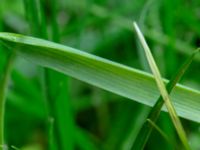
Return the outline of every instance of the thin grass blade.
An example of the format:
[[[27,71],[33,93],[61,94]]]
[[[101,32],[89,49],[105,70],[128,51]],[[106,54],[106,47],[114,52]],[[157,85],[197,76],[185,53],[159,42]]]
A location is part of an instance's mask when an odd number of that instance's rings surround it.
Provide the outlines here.
[[[171,92],[182,77],[184,75],[188,68],[191,64],[197,54],[199,54],[200,49],[198,49],[194,51],[190,57],[188,57],[188,58],[178,70],[177,72],[172,78],[166,86],[167,92],[170,93],[172,93]],[[137,137],[133,147],[137,147],[141,149],[144,148],[145,145],[148,140],[149,137],[152,131],[153,127],[148,124],[150,123],[145,122],[142,128],[141,128],[139,133]],[[156,103],[151,110],[147,118],[149,118],[151,121],[156,122],[158,118],[162,107],[164,103],[162,96],[160,96],[157,101]]]
[[[176,129],[180,139],[185,147],[185,148],[189,150],[190,148],[187,140],[186,135],[183,128],[179,118],[173,105],[168,94],[167,90],[166,90],[164,82],[163,82],[159,71],[153,57],[149,48],[139,28],[135,22],[134,21],[134,26],[140,40],[145,51],[146,56],[149,63],[151,69],[155,77],[155,80],[162,96],[169,113],[169,114]]]
[[[6,149],[4,135],[4,126],[5,110],[5,103],[7,91],[8,83],[10,78],[10,74],[12,67],[15,56],[15,54],[13,53],[8,56],[7,64],[5,66],[5,70],[0,81],[0,146],[1,144],[0,150],[4,150]]]
[[[162,137],[170,144],[172,143],[167,135],[152,121],[153,120],[147,119],[147,123],[148,123],[159,132]]]

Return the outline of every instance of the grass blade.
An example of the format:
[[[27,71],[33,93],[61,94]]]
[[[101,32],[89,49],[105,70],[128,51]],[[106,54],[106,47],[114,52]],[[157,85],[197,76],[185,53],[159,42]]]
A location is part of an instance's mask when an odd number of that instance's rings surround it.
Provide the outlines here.
[[[41,38],[47,39],[47,34],[46,23],[43,10],[43,4],[42,0],[24,0],[24,8],[27,21],[28,19],[29,24],[30,34],[37,36]],[[51,115],[54,111],[50,109],[49,105],[49,99],[48,83],[47,79],[45,77],[46,69],[43,69],[42,72],[42,83],[43,97],[41,97],[45,100],[46,114],[46,120],[48,142],[48,149],[51,150],[55,150],[57,145],[56,144],[54,136],[54,119]]]
[[[179,81],[186,71],[194,59],[195,56],[199,53],[200,49],[196,49],[192,54],[183,64],[177,72],[166,86],[167,92],[170,93]],[[153,128],[146,122],[145,122],[138,135],[136,140],[134,144],[135,144],[134,147],[140,147],[140,149],[144,148],[145,145],[151,133]],[[151,119],[151,121],[156,122],[160,113],[162,107],[164,103],[162,96],[160,96],[157,101],[155,105],[153,107],[148,116],[149,119]]]
[[[30,33],[31,33],[36,36],[40,37],[40,32],[38,32],[38,27],[40,27],[39,17],[38,12],[38,7],[36,7],[37,5],[37,0],[23,0],[24,4],[25,14],[26,12],[26,18],[28,21],[30,29]]]
[[[183,128],[179,118],[172,103],[171,102],[170,98],[166,89],[165,86],[164,82],[162,80],[160,73],[154,60],[150,50],[139,28],[135,22],[134,25],[134,26],[140,40],[145,51],[147,59],[149,63],[151,69],[155,77],[156,82],[162,96],[169,113],[169,114],[176,129],[180,139],[185,147],[185,148],[189,150],[190,149],[189,145],[187,141],[186,135]]]
[[[40,39],[16,34],[10,33],[0,33],[0,38],[3,43],[8,47],[15,49],[20,56],[25,58],[42,66],[50,68],[88,83],[99,87],[109,91],[144,104],[151,106],[155,103],[156,98],[159,94],[153,76],[149,74],[117,63],[92,55],[70,47],[65,46],[44,40]],[[196,90],[185,87],[186,86],[177,85],[174,90],[175,91],[172,95],[172,98],[179,116],[198,122],[200,122],[199,110],[200,106],[199,100],[200,98],[200,92]]]
[[[75,147],[75,137],[73,132],[75,131],[75,126],[74,115],[72,110],[72,106],[70,97],[69,82],[70,82],[69,78],[62,74],[58,72],[47,69],[46,68],[46,72],[49,77],[48,80],[49,86],[51,87],[50,91],[52,91],[49,93],[55,93],[55,94],[51,96],[51,103],[53,106],[54,116],[55,118],[56,130],[58,134],[58,140],[57,141],[60,148],[60,149],[64,149],[73,150]],[[59,26],[57,21],[58,11],[57,1],[53,0],[50,1],[51,14],[52,24],[51,22],[52,36],[52,40],[57,43],[60,42]],[[56,84],[60,82],[60,85]],[[57,91],[57,93],[54,92]]]
[[[5,105],[5,101],[7,88],[9,80],[11,70],[14,58],[14,54],[10,54],[10,55],[7,61],[7,65],[6,63],[4,74],[3,73],[2,78],[0,82],[0,146],[1,144],[0,150],[4,150],[4,143],[5,145],[4,136],[4,121]]]
[[[153,120],[147,119],[147,123],[148,123],[159,132],[162,137],[169,143],[171,144],[172,143],[167,135],[152,121]]]

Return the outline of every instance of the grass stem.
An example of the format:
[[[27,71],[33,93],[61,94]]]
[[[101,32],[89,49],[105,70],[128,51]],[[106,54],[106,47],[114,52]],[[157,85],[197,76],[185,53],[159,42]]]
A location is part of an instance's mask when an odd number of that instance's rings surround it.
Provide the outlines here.
[[[134,21],[134,26],[140,40],[145,51],[146,55],[148,61],[153,74],[154,74],[156,83],[157,83],[158,88],[166,106],[172,121],[174,124],[174,128],[175,126],[178,135],[181,141],[185,148],[185,149],[190,150],[190,147],[187,140],[186,134],[181,123],[180,119],[179,119],[176,111],[173,104],[172,105],[171,99],[169,96],[168,92],[163,82],[159,71],[152,55],[150,49],[147,44],[144,38],[144,37],[136,23]]]
[[[12,66],[14,58],[14,54],[10,54],[9,58],[8,59],[7,63],[5,67],[5,70],[2,76],[0,84],[0,145],[2,145],[2,147],[0,147],[0,150],[4,150],[5,145],[3,144],[5,144],[4,135],[4,121],[5,107],[5,103],[6,95],[9,79]]]

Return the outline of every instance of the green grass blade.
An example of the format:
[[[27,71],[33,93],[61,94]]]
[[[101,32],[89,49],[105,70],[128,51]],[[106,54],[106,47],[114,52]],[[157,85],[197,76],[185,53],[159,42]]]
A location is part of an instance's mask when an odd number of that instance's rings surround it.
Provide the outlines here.
[[[197,49],[197,50],[193,52],[191,56],[186,60],[177,72],[169,82],[166,86],[167,90],[168,93],[172,93],[171,92],[176,85],[184,74],[192,62],[195,56],[199,53],[200,49]],[[153,128],[148,124],[150,123],[145,122],[142,128],[141,128],[139,133],[134,144],[135,144],[134,147],[140,147],[140,149],[144,148],[145,145],[151,133]],[[151,121],[156,122],[160,113],[162,107],[164,103],[162,96],[160,96],[157,101],[155,105],[153,107],[148,116],[149,119],[151,119]]]
[[[52,32],[53,38],[52,36],[53,41],[58,43],[59,41],[60,43],[60,39],[59,26],[57,20],[58,13],[57,15],[58,11],[58,6],[56,5],[58,5],[56,1],[55,0],[51,0],[50,3],[51,8],[52,20]]]
[[[13,61],[15,56],[13,55],[15,54],[10,54],[9,59],[8,57],[7,63],[5,67],[5,70],[0,81],[0,146],[1,144],[0,150],[4,150],[4,143],[5,145],[4,136],[4,121],[5,105],[5,101],[7,89],[8,84],[11,70],[12,68]]]
[[[68,75],[80,80],[99,87],[109,91],[144,104],[151,106],[155,104],[157,96],[159,96],[159,92],[157,89],[153,76],[149,74],[136,69],[131,68],[108,60],[86,53],[76,49],[44,40],[36,38],[10,33],[0,33],[0,38],[3,43],[8,47],[15,49],[20,56],[25,58],[42,66],[50,68]],[[181,85],[177,85],[174,90],[174,92],[171,97],[174,103],[179,116],[198,122],[200,122],[199,110],[200,106],[199,100],[200,98],[200,92]]]
[[[60,136],[60,141],[64,150],[65,149],[73,150],[75,146],[74,143],[74,134],[73,134],[76,129],[75,128],[75,124],[73,116],[74,116],[73,113],[71,106],[71,102],[69,98],[69,91],[66,92],[67,87],[68,89],[68,84],[67,84],[69,80],[68,79],[64,80],[62,78],[63,84],[60,89],[60,93],[58,98],[57,99],[58,102],[54,105],[56,105],[56,117],[58,121],[58,128]],[[67,83],[64,83],[65,82]],[[64,116],[66,117],[63,117]]]
[[[38,8],[39,24],[40,22],[39,26],[40,25],[39,27],[42,29],[38,30],[38,33],[40,33],[40,37],[45,38],[43,39],[48,39],[47,26],[46,19],[47,21],[45,14],[45,8],[44,10],[45,6],[45,1],[43,0],[39,0],[38,5],[40,6],[37,6]]]
[[[47,32],[46,23],[46,19],[44,15],[43,6],[43,1],[41,0],[24,0],[24,6],[26,17],[29,23],[30,33],[31,34],[37,36],[41,38],[47,39]],[[46,119],[48,139],[48,149],[50,150],[54,150],[56,146],[56,144],[54,136],[54,120],[53,116],[49,116],[55,111],[49,108],[50,103],[49,105],[50,98],[49,96],[48,85],[49,85],[45,75],[46,75],[46,70],[48,69],[44,69],[42,70],[41,70],[43,74],[42,79],[42,83],[43,97],[41,97],[45,100],[46,114]]]
[[[70,97],[69,82],[69,78],[58,72],[56,72],[48,69],[47,73],[49,77],[48,81],[49,85],[51,88],[50,93],[54,93],[56,94],[51,96],[51,103],[53,106],[55,120],[56,130],[58,134],[58,140],[57,141],[60,148],[60,149],[64,149],[73,150],[75,147],[75,138],[74,134],[75,128],[74,114],[73,114],[71,101]],[[59,26],[57,21],[58,11],[57,1],[53,0],[51,0],[50,3],[51,12],[51,16],[52,22],[51,21],[52,35],[52,40],[57,43],[60,42]],[[60,83],[59,85],[56,83]],[[54,92],[57,91],[56,93]]]
[[[154,60],[150,50],[139,28],[135,22],[134,25],[134,26],[140,40],[145,51],[147,59],[149,63],[151,69],[155,77],[155,80],[162,96],[169,113],[170,117],[171,117],[172,121],[173,122],[182,143],[185,147],[185,148],[189,150],[190,149],[189,145],[187,141],[186,135],[183,128],[179,118],[173,105],[171,102],[170,98],[166,89],[165,86],[164,82],[162,80],[160,73]]]
[[[48,78],[50,90],[49,88],[50,95],[50,99],[51,109],[53,112],[52,112],[55,119],[55,127],[57,135],[58,135],[57,140],[60,149],[67,149],[71,150],[74,149],[74,136],[73,132],[75,131],[75,127],[74,124],[73,115],[70,98],[68,85],[69,81],[64,75],[54,71],[50,70],[48,70]]]
[[[159,132],[162,137],[170,144],[172,143],[167,135],[152,121],[153,120],[147,119],[147,123],[148,123]]]
[[[164,52],[165,56],[165,60],[167,72],[166,72],[168,77],[171,77],[176,70],[177,64],[177,53],[175,49],[173,48],[176,42],[176,34],[174,29],[175,21],[175,16],[177,6],[177,2],[175,3],[173,3],[173,0],[165,0],[163,1],[164,5],[163,10],[168,13],[164,13],[163,15],[165,19],[163,19],[163,29],[166,34],[170,37],[169,43],[165,48],[166,50]]]
[[[26,16],[26,20],[27,19],[29,24],[30,32],[31,33],[34,35],[39,37],[41,33],[39,32],[37,31],[39,31],[38,27],[40,26],[39,16],[38,13],[37,0],[26,0],[22,1],[24,2],[24,7]]]

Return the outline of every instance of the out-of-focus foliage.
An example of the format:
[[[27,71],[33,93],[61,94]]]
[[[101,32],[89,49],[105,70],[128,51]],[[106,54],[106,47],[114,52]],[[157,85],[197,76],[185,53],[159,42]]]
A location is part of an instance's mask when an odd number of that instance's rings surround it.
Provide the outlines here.
[[[137,21],[143,32],[152,51],[163,77],[170,78],[185,59],[195,48],[199,46],[200,38],[200,30],[199,26],[200,14],[200,1],[176,0],[165,0],[161,1],[151,0],[142,0],[138,1],[130,0],[80,0],[76,1],[56,0],[0,0],[0,30],[6,32],[12,32],[44,38],[85,51],[122,64],[142,70],[149,71],[143,54],[134,34],[132,24],[133,20]],[[20,57],[17,57],[14,64],[14,68],[11,74],[11,79],[6,104],[5,128],[6,138],[6,142],[9,146],[13,145],[21,150],[30,150],[61,149],[66,146],[60,138],[65,139],[66,143],[70,143],[70,149],[93,150],[93,149],[110,150],[120,149],[125,150],[129,150],[135,139],[140,128],[145,120],[150,108],[145,106],[71,78],[66,77],[51,70],[46,70]],[[198,55],[180,83],[195,89],[200,90],[200,68],[199,70],[200,57]],[[200,138],[200,128],[198,123],[182,119],[183,124],[189,139],[192,149],[196,150],[200,149],[200,145],[198,142]],[[171,121],[167,113],[161,113],[158,123],[159,127],[174,141],[174,145],[179,146],[179,141]],[[172,149],[170,145],[155,130],[152,134],[146,146],[148,150]],[[4,47],[0,47],[0,78],[2,76],[7,57],[7,49]],[[66,101],[61,100],[67,97]]]

